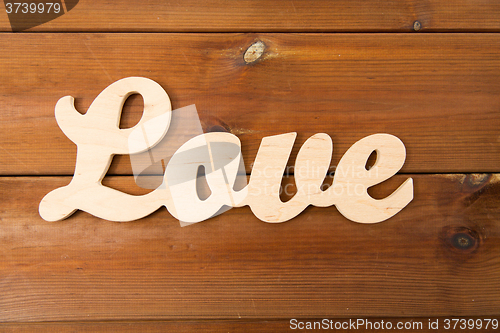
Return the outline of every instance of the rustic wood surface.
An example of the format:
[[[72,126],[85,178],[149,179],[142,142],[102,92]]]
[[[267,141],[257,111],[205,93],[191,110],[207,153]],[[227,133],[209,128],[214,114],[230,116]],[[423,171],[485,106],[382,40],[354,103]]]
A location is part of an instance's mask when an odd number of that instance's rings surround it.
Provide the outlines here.
[[[188,332],[221,333],[219,332],[243,332],[248,333],[259,332],[290,332],[290,320],[269,320],[263,321],[239,319],[237,320],[226,320],[216,321],[212,320],[200,321],[149,321],[129,322],[125,321],[115,322],[72,322],[50,323],[22,323],[0,324],[0,331],[5,332],[21,333],[28,332],[46,333],[59,332],[92,332],[97,333],[106,332],[120,332],[127,333],[146,332],[150,333],[161,332],[177,332],[181,333]],[[436,332],[437,330],[428,328],[429,319],[432,322],[438,321],[443,328],[444,321],[448,318],[443,317],[415,318],[410,317],[406,318],[395,317],[391,318],[383,318],[371,319],[372,325],[376,320],[380,322],[382,319],[386,323],[390,321],[395,328],[398,323],[414,325],[415,329],[403,330],[406,332],[419,332],[423,333]],[[359,331],[370,333],[378,333],[382,330],[368,327],[368,329],[359,329]],[[461,324],[458,324],[456,329],[450,329],[445,331],[453,333],[468,331],[470,330],[459,329]],[[482,328],[481,332],[498,332],[498,329],[493,329],[491,323],[487,329]],[[335,322],[349,323],[349,318],[341,319],[329,319]],[[303,321],[320,321],[325,318],[303,319]],[[467,319],[479,320],[485,317],[467,317]],[[422,324],[421,329],[416,329],[421,322]],[[310,332],[310,330],[297,330],[296,331]],[[487,318],[491,318],[499,319],[500,317],[490,317]],[[461,317],[454,317],[457,319],[464,319]],[[351,332],[355,330],[343,330],[349,332]]]
[[[352,144],[365,136],[376,133],[389,133],[400,138],[407,147],[407,160],[401,172],[429,173],[500,172],[500,37],[495,34],[307,34],[7,34],[2,36],[5,47],[0,56],[0,143],[0,175],[71,175],[74,171],[76,147],[57,126],[53,109],[59,98],[68,95],[75,97],[76,108],[84,113],[96,96],[112,82],[127,76],[145,76],[158,82],[169,94],[174,109],[195,103],[206,131],[228,131],[240,137],[245,161],[249,173],[262,137],[290,132],[299,133],[290,161],[292,165],[299,147],[313,134],[322,132],[331,135],[334,144],[333,167]],[[133,126],[142,114],[142,99],[134,98],[124,114],[123,126]],[[251,64],[246,64],[243,57],[246,49],[258,40],[262,41],[266,47],[261,57]],[[132,174],[127,156],[117,156],[118,165],[109,171],[113,174]]]
[[[433,317],[500,318],[500,35],[500,2],[492,0],[366,1],[355,0],[231,1],[80,1],[69,13],[22,33],[12,33],[8,18],[0,4],[0,218],[0,332],[279,332],[290,331],[290,318],[375,318],[396,321],[426,321]],[[335,208],[310,208],[293,220],[277,225],[260,222],[247,207],[234,209],[212,219],[183,228],[164,208],[139,221],[126,223],[106,222],[80,211],[65,221],[50,223],[38,216],[38,206],[45,193],[69,183],[75,167],[76,147],[57,126],[53,110],[58,99],[69,94],[76,98],[76,107],[84,114],[96,96],[111,83],[127,76],[143,76],[155,80],[168,92],[174,109],[195,103],[205,132],[226,131],[239,136],[249,176],[262,137],[290,132],[299,133],[288,165],[293,165],[300,146],[313,134],[323,132],[333,138],[332,173],[341,156],[356,141],[375,132],[397,135],[406,145],[407,158],[401,174],[368,191],[379,199],[389,194],[408,177],[414,177],[415,199],[391,220],[370,226],[347,221]],[[128,156],[115,156],[110,171],[102,183],[134,195],[150,192],[135,185]],[[142,98],[129,97],[121,122],[123,128],[135,126],[142,114]],[[281,182],[294,188],[292,175]]]
[[[224,0],[212,0],[208,1],[196,0],[170,1],[154,0],[145,2],[137,0],[121,1],[101,1],[81,0],[71,11],[55,20],[31,29],[31,31],[87,31],[110,32],[114,31],[129,32],[309,32],[414,32],[414,22],[418,20],[421,24],[420,31],[496,31],[500,31],[500,4],[494,0],[486,0],[475,2],[464,0],[452,0],[448,1],[436,0],[421,1],[413,0],[398,1],[356,0],[296,0],[290,1],[242,0],[238,1]],[[2,9],[0,17],[0,31],[11,31],[7,16]]]
[[[500,176],[496,174],[452,175],[414,175],[416,200],[393,218],[380,224],[366,225],[348,221],[334,208],[309,208],[295,219],[278,225],[264,223],[253,217],[248,208],[235,208],[213,219],[182,228],[163,208],[141,221],[124,223],[103,221],[81,212],[66,220],[52,223],[43,221],[37,214],[38,201],[51,189],[69,183],[70,177],[3,177],[0,181],[1,242],[0,265],[0,318],[2,322],[111,320],[212,319],[275,319],[332,317],[349,318],[364,316],[479,316],[498,315],[500,287],[500,239],[499,210]],[[106,177],[106,184],[133,194],[140,193],[131,177]],[[395,189],[408,176],[400,175],[373,189],[372,196],[383,197]]]

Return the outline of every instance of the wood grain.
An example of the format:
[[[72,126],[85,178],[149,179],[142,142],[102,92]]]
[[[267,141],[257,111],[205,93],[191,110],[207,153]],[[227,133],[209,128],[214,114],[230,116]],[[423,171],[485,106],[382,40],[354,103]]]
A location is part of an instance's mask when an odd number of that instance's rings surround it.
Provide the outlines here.
[[[327,0],[296,0],[292,1],[246,0],[237,1],[221,0],[186,0],[166,3],[160,0],[145,1],[100,1],[80,0],[77,6],[66,14],[52,21],[31,29],[30,31],[75,32],[89,31],[106,32],[406,32],[413,31],[416,19],[421,23],[421,31],[500,31],[500,6],[497,1],[489,0],[474,2],[463,0],[430,0],[425,2],[414,0],[397,1]],[[2,9],[0,31],[11,31],[7,16]]]
[[[500,36],[492,34],[231,34],[2,34],[3,51],[0,55],[0,161],[0,175],[70,175],[74,171],[76,147],[57,126],[54,115],[54,107],[58,99],[66,95],[75,96],[77,109],[84,112],[99,93],[112,82],[127,76],[144,76],[157,81],[169,94],[174,109],[196,103],[202,124],[206,131],[227,131],[239,136],[249,173],[262,137],[295,131],[299,133],[290,161],[292,165],[301,144],[315,133],[326,133],[332,137],[334,144],[333,166],[352,144],[365,136],[376,133],[390,133],[400,138],[407,148],[407,159],[401,172],[412,173],[416,172],[439,173],[498,172],[500,164]],[[141,98],[136,98],[128,104],[123,126],[132,126],[142,115]],[[258,39],[266,45],[261,57],[248,65],[244,60],[244,51]],[[111,174],[132,174],[127,156],[117,156],[118,164],[110,169]]]
[[[22,323],[0,324],[0,331],[7,333],[11,332],[22,333],[34,332],[38,333],[59,332],[92,332],[96,333],[105,332],[116,332],[127,333],[146,332],[150,333],[159,332],[202,332],[206,333],[235,332],[243,332],[248,333],[259,332],[290,332],[290,319],[282,320],[268,320],[264,321],[239,319],[237,320],[161,321],[117,322],[70,322],[48,323]],[[419,332],[423,333],[436,332],[436,329],[430,329],[427,323],[437,321],[444,327],[445,319],[451,319],[442,317],[422,318],[400,318],[394,317],[392,318],[364,318],[372,323],[372,327],[374,323],[384,321],[386,326],[389,321],[394,328],[398,323],[414,325],[414,329],[404,329],[405,332]],[[369,327],[361,325],[359,330],[368,333],[379,332],[382,330]],[[499,320],[500,316],[489,316],[487,317],[468,317],[464,319],[480,320],[486,318]],[[497,332],[490,323],[488,329],[484,329],[487,321],[483,321],[483,328],[479,332]],[[349,322],[349,318],[332,318],[333,325],[338,322],[342,323]],[[314,319],[301,319],[301,321],[321,322],[324,318],[316,318]],[[449,332],[464,332],[458,328],[462,324],[458,322],[457,329],[445,330]],[[459,319],[463,318],[453,317]]]
[[[69,177],[0,177],[0,322],[111,320],[261,319],[318,318],[326,317],[339,318],[394,316],[480,316],[497,315],[500,304],[500,275],[499,175],[474,174],[470,175],[412,175],[415,182],[415,201],[389,221],[374,225],[353,223],[342,217],[335,208],[308,208],[305,213],[286,223],[274,225],[260,222],[247,208],[233,209],[213,219],[183,228],[163,209],[138,222],[122,223],[107,222],[80,212],[65,221],[51,223],[43,221],[37,214],[38,201],[49,191],[70,181]],[[133,177],[106,177],[105,184],[134,193],[144,191],[133,186]],[[393,191],[408,176],[402,175],[372,189],[372,196],[382,197]]]
[[[314,0],[272,1],[267,0],[99,1],[82,0],[68,14],[22,33],[13,34],[4,7],[0,8],[0,193],[0,332],[235,332],[290,331],[289,318],[374,318],[395,321],[424,321],[454,317],[500,319],[500,72],[500,2],[493,0],[408,1]],[[79,212],[64,221],[49,223],[38,216],[38,202],[51,190],[68,184],[75,169],[76,147],[58,128],[53,112],[58,99],[69,94],[76,98],[76,107],[84,114],[96,96],[113,81],[130,76],[144,76],[159,82],[169,95],[174,109],[195,103],[205,132],[231,132],[240,138],[249,175],[262,137],[290,132],[299,133],[288,166],[294,164],[300,146],[315,133],[327,133],[334,141],[331,172],[347,149],[357,140],[377,132],[397,135],[406,145],[407,157],[402,173],[368,192],[379,199],[391,193],[410,176],[415,182],[414,200],[393,218],[372,226],[347,221],[335,208],[310,208],[293,220],[277,225],[260,222],[247,207],[233,209],[213,219],[183,228],[164,208],[137,222],[113,223]],[[136,95],[128,98],[120,127],[133,127],[142,117],[142,99]],[[106,176],[102,183],[134,195],[151,192],[137,186],[131,176]],[[115,156],[109,174],[132,175],[128,156]],[[294,177],[284,177],[282,187],[295,192]],[[290,200],[291,193],[283,193],[281,199]],[[425,324],[419,332],[431,332]]]

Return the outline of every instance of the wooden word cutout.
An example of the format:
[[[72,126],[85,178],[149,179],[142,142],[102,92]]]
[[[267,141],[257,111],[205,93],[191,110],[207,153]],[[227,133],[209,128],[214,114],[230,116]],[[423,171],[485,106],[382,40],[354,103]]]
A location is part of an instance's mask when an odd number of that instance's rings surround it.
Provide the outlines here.
[[[84,116],[74,108],[74,99],[70,96],[63,97],[56,104],[55,113],[58,124],[63,131],[77,146],[77,158],[74,176],[69,185],[53,190],[42,199],[39,209],[41,217],[48,221],[57,221],[66,218],[79,209],[101,218],[114,221],[132,221],[148,215],[164,205],[174,217],[183,222],[192,223],[203,221],[215,215],[225,207],[240,207],[248,205],[256,216],[264,222],[277,223],[288,221],[298,215],[309,205],[324,207],[335,205],[342,215],[353,221],[363,223],[377,223],[392,217],[406,206],[413,198],[413,182],[410,177],[388,197],[378,200],[371,197],[367,192],[368,187],[381,183],[396,174],[405,162],[405,146],[397,137],[387,134],[374,134],[360,140],[350,147],[341,159],[336,169],[333,184],[325,191],[320,189],[329,167],[333,145],[330,137],[323,133],[315,134],[306,141],[297,155],[295,167],[295,180],[298,191],[290,200],[284,203],[279,198],[281,180],[297,134],[289,133],[263,138],[250,177],[249,184],[239,191],[233,190],[241,159],[241,143],[237,136],[227,133],[210,133],[198,135],[184,143],[174,154],[166,167],[162,185],[146,195],[134,196],[105,186],[101,183],[109,167],[114,154],[133,154],[148,150],[162,140],[169,128],[171,117],[171,108],[169,96],[160,85],[148,78],[132,77],[117,81],[102,91]],[[132,94],[141,94],[144,100],[144,110],[142,118],[134,128],[119,129],[119,121],[124,102]],[[212,193],[204,200],[200,199],[196,189],[197,173],[201,164],[205,167],[207,182]],[[130,140],[134,139],[134,129],[147,128],[147,142],[130,146]],[[370,170],[364,168],[372,151],[377,153],[376,162]]]

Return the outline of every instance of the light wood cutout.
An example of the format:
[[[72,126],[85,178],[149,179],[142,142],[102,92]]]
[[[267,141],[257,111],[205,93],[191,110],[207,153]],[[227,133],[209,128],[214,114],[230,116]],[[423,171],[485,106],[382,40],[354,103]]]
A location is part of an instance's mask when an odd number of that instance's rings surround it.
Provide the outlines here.
[[[242,162],[240,139],[231,133],[208,133],[199,135],[189,140],[178,149],[167,164],[162,184],[149,194],[138,196],[130,195],[102,185],[102,181],[109,167],[114,154],[134,154],[148,150],[162,140],[168,130],[171,117],[171,108],[169,96],[160,85],[147,78],[133,77],[120,80],[107,87],[94,101],[84,116],[74,109],[74,98],[66,95],[57,102],[55,112],[58,124],[63,131],[77,146],[77,159],[74,177],[69,185],[53,190],[42,199],[39,209],[40,214],[45,220],[56,221],[64,219],[79,209],[101,218],[113,221],[132,221],[143,217],[163,206],[175,217],[185,224],[200,222],[219,214],[231,207],[249,206],[256,217],[265,222],[278,223],[287,221],[298,215],[309,205],[324,207],[335,205],[342,215],[353,221],[361,223],[376,223],[388,219],[403,209],[413,198],[413,180],[409,178],[385,199],[374,199],[367,192],[368,188],[384,181],[396,174],[404,164],[406,153],[404,144],[395,136],[388,134],[376,134],[365,137],[352,145],[337,164],[332,186],[323,191],[321,186],[329,168],[333,146],[330,136],[323,133],[315,134],[306,141],[298,153],[294,169],[297,193],[285,203],[280,200],[280,185],[297,133],[289,133],[263,138],[250,177],[249,184],[239,191],[233,190],[238,177],[245,176],[238,173]],[[132,94],[141,94],[144,100],[144,113],[138,124],[131,129],[119,129],[119,122],[124,102]],[[211,194],[204,200],[200,199],[196,186],[198,169],[201,165],[205,168],[207,181]],[[375,164],[367,171],[366,164],[370,155],[375,151],[377,156]]]

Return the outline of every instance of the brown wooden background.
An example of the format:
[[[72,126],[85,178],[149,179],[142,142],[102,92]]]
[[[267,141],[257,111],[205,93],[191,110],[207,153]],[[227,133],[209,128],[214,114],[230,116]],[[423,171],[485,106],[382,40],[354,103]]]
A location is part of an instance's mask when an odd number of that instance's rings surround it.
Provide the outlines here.
[[[86,331],[159,332],[163,331],[258,332],[289,331],[290,318],[370,318],[424,321],[431,317],[499,318],[500,314],[500,6],[495,0],[360,1],[356,0],[232,1],[81,1],[72,11],[57,19],[22,33],[13,33],[2,6],[0,17],[0,330],[34,332]],[[46,193],[71,181],[77,149],[55,124],[54,105],[61,96],[74,95],[77,107],[83,113],[100,91],[113,82],[127,76],[146,76],[160,83],[169,94],[174,109],[195,103],[206,131],[225,130],[241,138],[248,174],[262,137],[296,130],[298,138],[291,161],[302,143],[314,133],[323,132],[332,136],[334,147],[333,166],[351,144],[366,135],[383,132],[398,136],[406,144],[407,158],[401,174],[371,191],[376,198],[389,194],[407,177],[414,177],[415,197],[408,207],[388,221],[373,226],[354,223],[342,217],[335,208],[310,208],[293,220],[277,225],[262,223],[247,208],[234,209],[209,221],[183,228],[164,208],[139,221],[124,224],[103,221],[80,211],[63,222],[47,223],[38,216],[38,203]],[[116,156],[105,184],[135,194],[145,192],[134,184],[128,156]],[[122,126],[132,127],[141,116],[141,98],[130,98],[123,115]],[[253,63],[244,62],[244,52],[258,40],[266,46],[263,55]],[[284,181],[294,181],[291,173]]]

